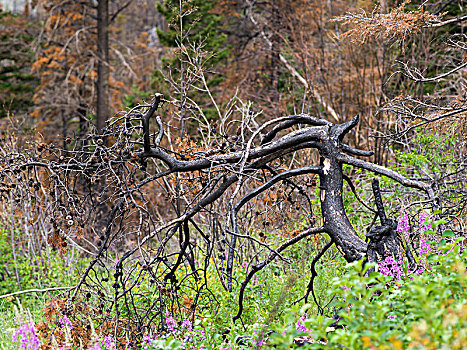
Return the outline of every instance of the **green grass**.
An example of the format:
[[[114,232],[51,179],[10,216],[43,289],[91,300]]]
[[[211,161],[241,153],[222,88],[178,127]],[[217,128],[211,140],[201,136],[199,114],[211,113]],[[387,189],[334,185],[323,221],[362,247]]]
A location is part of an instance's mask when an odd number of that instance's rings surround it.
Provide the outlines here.
[[[309,279],[310,263],[317,249],[311,242],[302,242],[301,246],[294,247],[286,253],[296,262],[291,265],[286,265],[276,262],[258,273],[259,279],[257,283],[250,283],[246,290],[242,320],[248,327],[257,322],[263,323],[266,330],[271,329],[281,318],[294,301],[301,298],[305,292]],[[19,325],[15,323],[15,317],[21,307],[25,310],[24,314],[29,314],[34,322],[42,322],[42,309],[52,296],[57,295],[60,291],[42,293],[26,293],[14,298],[6,298],[0,299],[0,350],[18,349],[17,345],[12,343],[11,337],[14,331]],[[239,286],[236,286],[234,293],[226,293],[217,278],[215,271],[210,271],[208,281],[210,290],[215,294],[219,303],[201,311],[203,318],[209,320],[209,331],[219,335],[228,328],[237,335],[249,335],[240,323],[232,328],[232,317],[237,313],[238,293]],[[330,286],[331,279],[342,274],[345,263],[341,257],[334,258],[336,252],[331,248],[317,267],[320,276],[315,280],[315,291],[323,306],[329,300],[326,291]],[[52,267],[49,271],[47,287],[73,285],[79,275],[70,273],[65,277],[62,272],[64,267],[58,256],[52,259]],[[246,275],[244,268],[239,266],[235,269],[237,281],[242,282]],[[24,284],[29,288],[40,288],[34,285],[35,278],[31,275],[30,280],[26,280],[29,275],[24,273]],[[154,286],[142,282],[141,289],[151,293]],[[8,289],[11,293],[11,282]]]
[[[18,345],[12,342],[12,336],[15,329],[19,326],[16,322],[16,317],[20,314],[27,319],[31,318],[33,321],[37,322],[42,319],[42,309],[48,299],[43,295],[41,296],[33,294],[24,294],[21,296],[10,301],[6,298],[0,299],[0,350],[18,350]]]

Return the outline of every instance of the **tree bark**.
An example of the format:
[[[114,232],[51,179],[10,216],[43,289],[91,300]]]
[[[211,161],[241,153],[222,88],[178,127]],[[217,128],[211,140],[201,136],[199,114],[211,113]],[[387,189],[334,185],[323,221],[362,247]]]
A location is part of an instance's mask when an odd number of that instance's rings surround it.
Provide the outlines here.
[[[341,152],[342,146],[341,140],[352,126],[342,128],[344,124],[331,127],[330,131],[325,139],[321,141],[323,146],[319,148],[321,159],[320,163],[322,170],[319,175],[320,181],[320,197],[322,214],[326,231],[348,262],[351,262],[362,259],[366,254],[367,250],[367,245],[365,241],[360,238],[347,217],[343,202],[343,178],[342,163],[337,156]]]
[[[97,78],[97,97],[96,120],[96,127],[99,133],[104,128],[106,119],[109,117],[109,87],[108,83],[109,79],[109,55],[108,32],[109,13],[108,12],[108,0],[98,0],[97,11],[97,49],[98,55]]]
[[[320,197],[322,214],[326,231],[330,236],[347,261],[351,262],[362,259],[366,255],[367,245],[358,235],[347,217],[343,202],[342,191],[343,193],[343,180],[342,165],[333,157],[323,157],[320,162],[323,167],[323,171],[320,175],[320,185],[321,193]]]

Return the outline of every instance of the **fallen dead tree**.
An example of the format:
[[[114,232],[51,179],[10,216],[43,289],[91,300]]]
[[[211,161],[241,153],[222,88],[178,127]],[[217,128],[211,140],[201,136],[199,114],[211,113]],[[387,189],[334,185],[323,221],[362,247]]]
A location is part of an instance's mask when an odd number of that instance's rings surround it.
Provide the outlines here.
[[[337,124],[305,114],[279,117],[254,128],[245,117],[233,135],[215,130],[209,123],[205,125],[198,140],[172,140],[169,119],[156,115],[163,110],[162,104],[172,104],[156,94],[153,103],[139,106],[108,121],[103,133],[89,134],[83,139],[66,138],[64,148],[51,144],[38,144],[22,153],[3,155],[0,177],[4,189],[2,199],[13,198],[39,206],[45,196],[49,205],[43,209],[50,219],[51,232],[49,242],[62,248],[70,244],[78,246],[92,258],[78,284],[66,294],[66,302],[56,311],[72,315],[84,325],[90,316],[120,341],[134,343],[150,330],[163,329],[165,316],[179,311],[194,317],[200,305],[214,298],[209,289],[207,273],[215,270],[227,293],[238,292],[238,311],[234,320],[242,316],[245,291],[255,274],[277,259],[288,260],[283,254],[290,247],[311,236],[325,234],[330,240],[312,262],[312,273],[306,296],[311,292],[316,271],[314,267],[326,250],[334,244],[348,262],[364,259],[375,263],[380,256],[406,254],[396,235],[394,221],[386,217],[377,183],[374,188],[377,210],[366,204],[367,209],[380,216],[381,225],[372,229],[368,235],[369,243],[359,236],[347,216],[343,201],[344,179],[355,193],[355,186],[342,170],[345,164],[387,177],[424,195],[435,205],[435,194],[427,183],[407,178],[394,171],[362,159],[371,156],[371,152],[353,148],[344,142],[344,138],[359,122],[358,116],[343,124]],[[306,227],[291,238],[267,241],[255,230],[252,216],[242,215],[249,206],[267,193],[273,194],[280,191],[288,193],[289,201],[308,205],[309,219]],[[257,252],[245,279],[240,284],[234,281],[235,262],[250,247]],[[316,216],[312,212],[310,191],[298,182],[299,178],[307,178],[314,187],[319,180],[322,225],[316,225]],[[283,160],[314,149],[319,159],[318,163],[295,168],[284,166]],[[258,220],[266,215],[271,206],[267,199],[255,214]],[[140,284],[149,280],[153,290],[141,291]],[[283,185],[285,190],[275,189]]]

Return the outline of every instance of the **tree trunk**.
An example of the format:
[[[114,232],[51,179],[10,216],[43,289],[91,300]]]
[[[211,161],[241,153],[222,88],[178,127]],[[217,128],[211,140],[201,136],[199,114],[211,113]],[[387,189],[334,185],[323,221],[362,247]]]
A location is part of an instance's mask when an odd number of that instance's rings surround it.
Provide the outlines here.
[[[108,32],[108,23],[109,19],[108,12],[108,0],[98,0],[97,13],[97,50],[98,54],[97,79],[97,101],[96,124],[97,132],[101,132],[105,125],[105,121],[109,116],[109,88],[108,84],[109,78],[109,55]]]
[[[320,148],[321,162],[322,171],[319,175],[320,181],[320,197],[322,214],[326,231],[329,235],[348,262],[359,260],[366,255],[367,245],[365,241],[359,237],[348,218],[344,207],[342,194],[343,192],[343,179],[342,164],[336,159],[336,155],[340,152],[341,143],[339,130],[331,130],[330,135],[323,141],[324,147]]]

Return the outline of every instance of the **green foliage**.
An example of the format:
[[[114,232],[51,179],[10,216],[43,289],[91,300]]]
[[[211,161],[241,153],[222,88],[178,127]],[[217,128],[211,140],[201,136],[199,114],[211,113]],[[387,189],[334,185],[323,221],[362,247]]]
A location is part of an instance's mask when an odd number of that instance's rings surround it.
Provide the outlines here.
[[[12,243],[10,231],[1,229],[0,234],[0,296],[23,290],[36,289],[42,290],[48,288],[73,286],[78,280],[80,270],[87,264],[88,259],[83,257],[73,256],[72,251],[65,255],[55,251],[47,252],[46,248],[36,254],[20,249],[21,245],[16,243]],[[19,345],[11,343],[13,331],[22,324],[17,318],[19,312],[28,316],[28,321],[39,322],[43,320],[43,308],[53,295],[60,294],[62,290],[45,292],[31,292],[0,298],[0,344],[4,350],[17,350]],[[15,230],[16,242],[21,238],[21,230]]]
[[[228,56],[229,50],[226,45],[227,38],[225,34],[219,34],[222,27],[221,16],[214,13],[217,0],[182,0],[167,0],[162,3],[157,3],[157,9],[164,17],[169,26],[166,32],[157,28],[157,32],[160,42],[167,47],[179,47],[179,45],[196,44],[203,43],[203,50],[209,52],[216,54],[211,58],[210,63],[214,65],[225,59]]]
[[[37,295],[27,295],[29,296],[18,297],[14,298],[10,301],[4,298],[0,300],[0,349],[5,350],[18,350],[18,343],[12,343],[12,336],[14,331],[21,323],[18,317],[20,313],[27,321],[38,321],[42,319],[42,309],[45,304],[45,300]]]
[[[456,135],[442,134],[436,131],[426,130],[418,130],[413,136],[412,142],[415,147],[412,152],[397,150],[396,153],[396,159],[402,166],[397,169],[402,168],[402,173],[405,168],[420,169],[431,172],[435,175],[441,175],[445,168],[445,163],[455,163],[457,159],[456,150],[456,144],[458,143],[458,139]]]
[[[27,19],[20,15],[16,15],[0,10],[0,41],[2,44],[0,47],[0,118],[6,117],[8,112],[13,113],[20,111],[26,111],[32,104],[32,97],[35,88],[39,79],[31,74],[31,65],[33,61],[33,53],[30,45],[34,39],[34,29],[33,24],[27,24]]]
[[[439,243],[438,252],[427,257],[427,270],[419,275],[413,274],[396,281],[390,276],[384,276],[375,271],[365,276],[370,267],[368,264],[363,267],[361,262],[350,264],[349,269],[343,276],[334,279],[333,286],[329,293],[335,296],[334,307],[340,309],[339,314],[343,319],[339,322],[345,327],[334,330],[328,328],[333,320],[320,316],[314,316],[305,322],[305,327],[313,329],[312,338],[326,341],[326,348],[373,349],[462,349],[467,342],[467,279],[466,268],[467,250],[462,250],[459,244],[450,244],[445,239]],[[273,336],[273,344],[277,345],[277,349],[289,349],[291,337],[298,335],[291,325],[296,319],[291,312],[286,320],[288,326],[284,335],[280,332]],[[309,344],[309,348],[325,348],[319,343]]]
[[[0,230],[0,295],[7,294],[20,290],[35,288],[44,288],[60,286],[69,286],[73,284],[77,278],[77,271],[87,263],[87,259],[80,258],[68,263],[66,257],[57,252],[51,252],[47,253],[44,249],[36,254],[18,251],[19,244],[12,243],[10,232],[6,230]],[[21,238],[20,231],[16,229],[15,234],[17,238]]]

